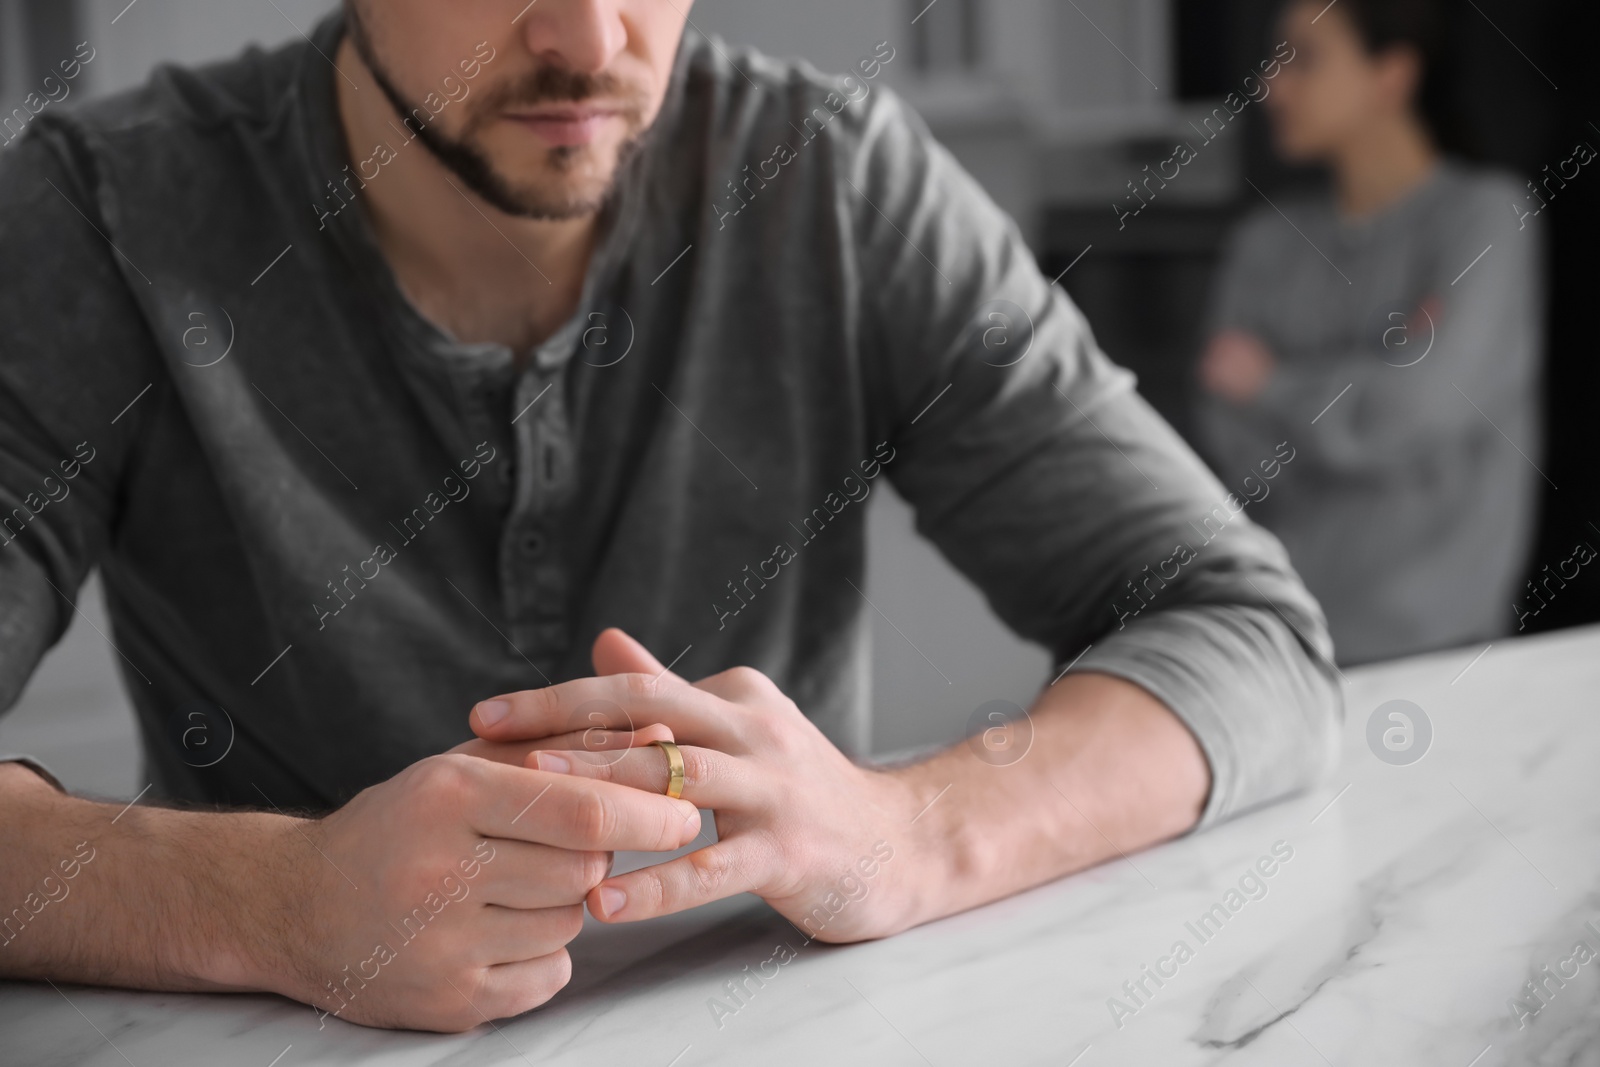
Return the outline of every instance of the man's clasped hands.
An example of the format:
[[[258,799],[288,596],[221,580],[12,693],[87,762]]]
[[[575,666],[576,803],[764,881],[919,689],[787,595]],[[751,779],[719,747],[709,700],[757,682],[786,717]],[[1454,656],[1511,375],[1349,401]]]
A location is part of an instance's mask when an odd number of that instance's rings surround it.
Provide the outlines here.
[[[295,960],[249,960],[252,972],[277,974],[276,990],[351,1022],[457,1031],[541,1005],[565,985],[572,971],[566,946],[582,929],[584,909],[608,924],[646,920],[745,892],[757,894],[797,926],[818,913],[830,919],[807,934],[831,942],[882,937],[920,922],[903,863],[877,863],[887,855],[916,849],[914,818],[933,796],[916,778],[852,764],[763,673],[742,666],[690,683],[665,669],[643,646],[619,630],[606,630],[594,644],[595,676],[483,700],[471,710],[472,741],[413,765],[321,819],[296,822],[279,855],[306,893],[284,895],[298,913],[264,918],[292,922],[305,931]],[[717,841],[666,862],[612,877],[612,857],[617,850],[670,852],[692,844],[704,831],[700,808],[713,812]],[[878,890],[842,909],[816,910],[861,865],[868,863]],[[668,756],[660,741],[674,742],[684,762],[681,800],[668,797]]]

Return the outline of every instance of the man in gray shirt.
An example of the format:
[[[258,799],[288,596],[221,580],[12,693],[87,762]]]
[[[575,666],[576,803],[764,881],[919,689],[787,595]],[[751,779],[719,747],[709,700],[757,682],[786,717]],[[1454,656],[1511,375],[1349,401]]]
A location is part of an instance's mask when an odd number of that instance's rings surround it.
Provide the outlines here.
[[[197,71],[165,70],[140,92],[43,116],[0,156],[0,406],[0,702],[8,706],[73,614],[72,599],[91,566],[102,567],[120,660],[141,724],[152,791],[129,811],[67,796],[21,762],[0,764],[0,974],[157,988],[273,990],[360,1023],[455,1030],[539,1005],[565,983],[584,903],[603,921],[632,921],[751,891],[826,941],[882,937],[1238,813],[1309,785],[1334,754],[1340,708],[1323,618],[1281,550],[1145,404],[1064,295],[1041,276],[1015,228],[880,81],[896,47],[870,43],[839,79],[687,33],[676,5],[553,2],[452,8],[355,2],[303,43]],[[1066,671],[1020,719],[909,768],[865,768],[863,503],[877,478],[893,480],[929,536],[1018,632],[1051,648]],[[646,871],[608,878],[611,849],[676,850],[700,834],[698,807],[715,812],[718,843]],[[73,865],[72,909],[31,903]],[[194,722],[230,731],[225,756],[191,743]]]

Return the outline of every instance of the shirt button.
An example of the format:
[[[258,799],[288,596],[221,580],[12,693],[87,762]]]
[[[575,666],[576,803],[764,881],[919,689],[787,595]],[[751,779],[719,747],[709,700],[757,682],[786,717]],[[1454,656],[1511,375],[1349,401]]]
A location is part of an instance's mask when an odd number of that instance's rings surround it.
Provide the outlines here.
[[[522,535],[520,543],[522,551],[525,555],[531,558],[536,558],[542,555],[545,551],[547,543],[544,533],[537,529],[530,529]]]
[[[543,485],[549,489],[557,488],[563,483],[565,471],[564,454],[562,445],[548,440],[540,450],[539,465],[542,475]]]

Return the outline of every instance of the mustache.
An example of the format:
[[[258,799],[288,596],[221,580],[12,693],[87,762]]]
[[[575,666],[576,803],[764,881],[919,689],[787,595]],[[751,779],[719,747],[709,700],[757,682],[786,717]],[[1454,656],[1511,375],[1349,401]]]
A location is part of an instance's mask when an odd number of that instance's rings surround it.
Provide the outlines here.
[[[530,106],[554,103],[578,103],[597,98],[615,98],[633,111],[641,110],[645,90],[610,73],[586,73],[559,66],[541,66],[514,80],[485,89],[478,105],[482,112],[498,111],[513,106]]]

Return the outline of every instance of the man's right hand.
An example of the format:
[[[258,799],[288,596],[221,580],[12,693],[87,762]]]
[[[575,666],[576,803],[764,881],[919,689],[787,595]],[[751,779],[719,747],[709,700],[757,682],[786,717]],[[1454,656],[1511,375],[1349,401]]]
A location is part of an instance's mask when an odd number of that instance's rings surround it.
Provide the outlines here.
[[[523,1012],[544,1003],[569,981],[570,960],[564,947],[582,928],[584,895],[609,874],[612,850],[674,850],[697,837],[701,819],[692,804],[619,786],[605,790],[574,788],[567,776],[532,772],[461,754],[426,758],[315,823],[291,823],[280,835],[281,858],[295,874],[278,906],[296,918],[284,945],[295,981],[281,992],[353,1021],[376,1025],[456,1031]]]
[[[424,759],[319,820],[260,813],[205,813],[97,804],[60,794],[17,765],[0,766],[0,847],[18,861],[0,874],[0,891],[20,899],[80,840],[91,840],[97,857],[73,879],[70,898],[44,908],[0,953],[0,975],[174,990],[269,990],[347,1020],[379,1026],[458,1031],[531,1009],[549,999],[571,976],[565,946],[582,926],[582,899],[609,871],[612,850],[665,851],[687,845],[701,829],[694,805],[618,785],[515,767],[456,752]]]

